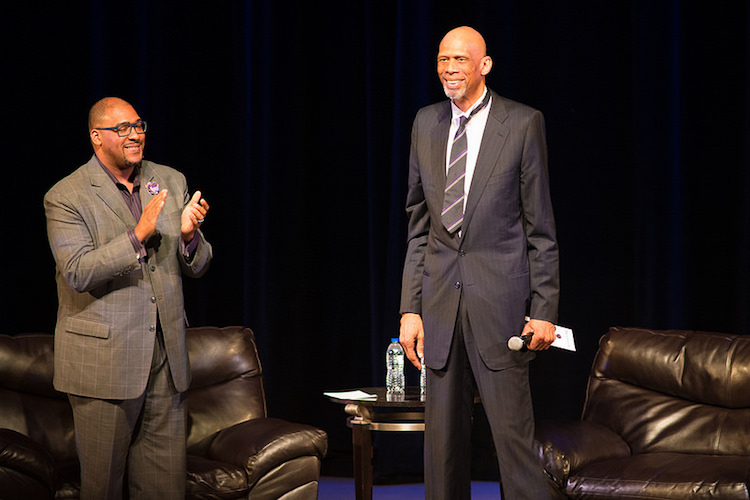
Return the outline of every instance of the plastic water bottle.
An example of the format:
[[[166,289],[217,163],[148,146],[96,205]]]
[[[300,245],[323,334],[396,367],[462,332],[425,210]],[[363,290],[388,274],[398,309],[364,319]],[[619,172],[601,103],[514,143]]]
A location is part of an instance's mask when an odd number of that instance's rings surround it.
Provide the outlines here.
[[[426,392],[426,369],[424,361],[424,357],[421,357],[420,360],[421,365],[420,380],[420,400],[425,402]]]
[[[404,351],[397,338],[392,338],[386,354],[386,367],[387,371],[386,380],[386,392],[390,400],[395,400],[404,395],[405,380],[404,373],[404,360],[405,356]]]

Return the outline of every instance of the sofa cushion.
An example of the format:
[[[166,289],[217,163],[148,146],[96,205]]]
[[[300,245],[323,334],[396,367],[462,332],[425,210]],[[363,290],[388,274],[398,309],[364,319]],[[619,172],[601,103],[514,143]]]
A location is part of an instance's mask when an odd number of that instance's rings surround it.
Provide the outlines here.
[[[54,493],[41,483],[29,476],[16,470],[6,468],[0,465],[0,497],[4,500],[51,500],[55,498]]]
[[[72,412],[66,395],[55,390],[53,386],[53,335],[29,333],[14,336],[0,335],[0,428],[13,429],[29,437],[44,448],[58,461],[76,457],[73,427]]]
[[[602,337],[596,359],[592,368],[593,380],[614,379],[686,400],[728,408],[750,408],[750,342],[750,336],[703,332],[666,330],[659,331],[636,328],[613,327],[608,334]]]
[[[591,462],[597,462],[620,457],[629,457],[631,453],[630,449],[620,436],[607,428],[592,422],[582,421],[542,421],[537,423],[535,436],[538,455],[543,464],[544,468],[559,487],[564,488],[571,472],[579,469]]]
[[[249,491],[246,472],[239,467],[188,454],[187,463],[188,475],[186,489],[186,499],[235,499],[245,497]]]
[[[53,351],[52,347],[53,337],[48,334],[40,334],[29,333],[14,336],[0,335],[0,384],[7,389],[27,394],[32,394],[46,398],[61,399],[65,400],[67,396],[55,390],[52,384],[53,372]]]
[[[593,462],[579,470],[570,477],[566,490],[570,498],[667,499],[703,498],[740,499],[745,500],[749,498],[747,481],[750,476],[750,458],[738,456],[723,456],[695,455],[676,453],[637,454],[636,456]]]
[[[0,466],[8,470],[14,470],[32,477],[51,491],[55,490],[55,462],[51,455],[43,448],[28,437],[16,431],[8,429],[0,429]]]
[[[602,380],[598,385],[595,396],[589,399],[587,409],[587,421],[597,422],[610,428],[627,442],[633,453],[650,453],[672,451],[703,454],[750,455],[750,439],[747,439],[750,419],[750,409],[730,409],[688,401],[616,380]]]
[[[302,456],[324,457],[327,450],[327,435],[324,431],[308,425],[295,423],[275,418],[265,418],[243,422],[232,427],[222,430],[211,444],[206,456],[216,460],[241,466],[248,471],[248,483],[251,488],[269,471],[283,463]]]
[[[190,453],[202,455],[218,431],[238,423],[267,416],[262,378],[262,371],[252,330],[241,327],[199,327],[188,329],[187,341],[190,357],[192,380],[187,395],[189,433],[188,438],[188,448]]]
[[[657,331],[633,328],[613,328],[600,340],[600,348],[593,365],[582,420],[604,425],[622,437],[634,453],[680,452],[711,455],[750,455],[750,442],[747,438],[750,418],[750,337],[713,333],[682,331]]]

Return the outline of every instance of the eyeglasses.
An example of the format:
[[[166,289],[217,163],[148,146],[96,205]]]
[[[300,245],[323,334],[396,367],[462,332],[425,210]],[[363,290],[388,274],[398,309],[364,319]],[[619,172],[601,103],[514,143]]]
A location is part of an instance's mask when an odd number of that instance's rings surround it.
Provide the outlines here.
[[[128,137],[131,133],[134,128],[137,134],[144,134],[147,129],[147,122],[140,120],[134,123],[125,123],[112,127],[105,127],[95,128],[98,130],[109,130],[117,132],[118,136],[123,137]]]

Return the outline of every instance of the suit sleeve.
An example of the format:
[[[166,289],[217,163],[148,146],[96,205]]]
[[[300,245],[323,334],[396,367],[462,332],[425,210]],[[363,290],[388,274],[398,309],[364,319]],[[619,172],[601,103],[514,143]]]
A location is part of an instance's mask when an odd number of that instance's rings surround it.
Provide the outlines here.
[[[405,313],[409,312],[421,314],[422,281],[426,248],[430,225],[430,219],[422,184],[418,154],[418,114],[413,123],[409,164],[409,175],[406,206],[408,225],[407,248],[402,279],[402,286],[400,312]]]
[[[48,237],[51,249],[59,271],[72,289],[80,293],[91,291],[116,277],[126,275],[139,267],[138,257],[126,232],[97,248],[92,232],[96,230],[93,218],[89,221],[75,201],[76,197],[67,195],[76,191],[72,190],[54,189],[47,193],[44,200]]]
[[[188,277],[197,278],[203,276],[208,269],[212,258],[212,248],[205,238],[200,228],[195,234],[194,239],[197,239],[197,245],[190,256],[185,255],[182,251],[178,251],[178,256],[182,273]],[[180,173],[183,189],[183,208],[188,205],[191,198],[184,176]]]
[[[559,257],[554,216],[551,202],[548,169],[545,125],[542,113],[535,110],[530,117],[525,138],[520,180],[521,198],[530,269],[531,301],[529,314],[532,318],[546,320],[553,323],[557,321],[559,296]]]

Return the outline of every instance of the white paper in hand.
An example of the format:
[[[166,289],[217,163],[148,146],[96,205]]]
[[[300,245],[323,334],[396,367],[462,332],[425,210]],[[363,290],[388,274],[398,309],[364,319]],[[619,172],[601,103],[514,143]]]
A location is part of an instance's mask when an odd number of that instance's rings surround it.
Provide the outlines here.
[[[551,346],[570,351],[576,351],[575,343],[572,329],[555,325],[555,333],[557,338],[551,345]]]
[[[575,352],[576,350],[574,338],[572,329],[556,325],[555,324],[555,330],[556,340],[550,345],[553,347]],[[525,319],[527,322],[531,319],[527,316]]]

